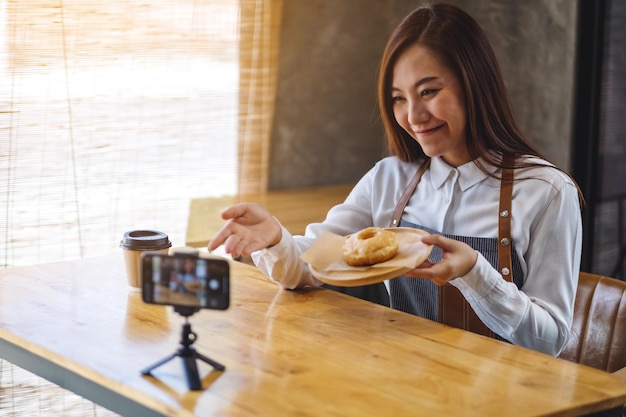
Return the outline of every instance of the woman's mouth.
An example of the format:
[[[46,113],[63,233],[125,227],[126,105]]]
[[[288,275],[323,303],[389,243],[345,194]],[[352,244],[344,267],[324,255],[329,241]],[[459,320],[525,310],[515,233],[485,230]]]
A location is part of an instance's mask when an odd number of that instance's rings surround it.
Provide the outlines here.
[[[418,135],[422,136],[426,136],[435,132],[441,129],[444,125],[445,124],[441,124],[441,125],[428,129],[421,130],[419,131],[415,131],[415,134]]]

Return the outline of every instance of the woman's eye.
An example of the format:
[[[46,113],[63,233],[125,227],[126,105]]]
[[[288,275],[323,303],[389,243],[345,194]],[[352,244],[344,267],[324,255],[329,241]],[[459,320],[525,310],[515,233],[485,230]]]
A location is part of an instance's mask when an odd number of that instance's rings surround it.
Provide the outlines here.
[[[393,96],[392,98],[392,102],[394,103],[398,103],[404,101],[404,98],[400,96]]]
[[[439,89],[425,89],[421,91],[420,95],[423,97],[424,97],[435,94],[438,90]]]

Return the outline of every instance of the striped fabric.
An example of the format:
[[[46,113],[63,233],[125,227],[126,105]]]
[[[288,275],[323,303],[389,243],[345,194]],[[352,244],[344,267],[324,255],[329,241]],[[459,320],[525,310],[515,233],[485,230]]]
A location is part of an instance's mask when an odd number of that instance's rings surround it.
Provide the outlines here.
[[[390,299],[390,306],[395,309],[419,316],[430,320],[437,321],[438,301],[438,286],[430,280],[401,276],[389,281]],[[496,268],[498,263],[498,238],[471,237],[442,234],[443,236],[464,242],[479,252]],[[523,272],[518,258],[512,244],[512,257],[514,282],[520,289],[523,282]],[[440,233],[431,229],[401,220],[400,226],[418,228],[431,233]],[[429,258],[433,262],[441,261],[442,255],[441,249],[435,246]]]

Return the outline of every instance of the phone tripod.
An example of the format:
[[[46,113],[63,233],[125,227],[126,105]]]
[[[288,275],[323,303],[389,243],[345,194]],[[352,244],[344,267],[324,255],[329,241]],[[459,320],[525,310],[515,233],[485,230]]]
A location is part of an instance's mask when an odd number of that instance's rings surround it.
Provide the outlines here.
[[[175,307],[174,310],[185,317],[185,322],[182,327],[182,334],[180,346],[175,353],[171,354],[140,372],[144,375],[151,375],[151,371],[177,357],[181,357],[188,384],[190,390],[201,390],[202,386],[197,365],[196,360],[199,359],[209,364],[215,369],[219,371],[224,371],[226,367],[196,351],[192,344],[197,340],[197,335],[191,329],[191,325],[187,318],[199,310],[199,309],[188,307]]]

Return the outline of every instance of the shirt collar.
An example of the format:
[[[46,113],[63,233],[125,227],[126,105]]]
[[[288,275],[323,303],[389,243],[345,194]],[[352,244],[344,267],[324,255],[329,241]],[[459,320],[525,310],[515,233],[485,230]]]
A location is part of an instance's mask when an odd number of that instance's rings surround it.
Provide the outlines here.
[[[458,176],[458,183],[461,190],[464,191],[490,177],[484,172],[472,161],[466,163],[455,168],[449,165],[440,157],[435,157],[431,159],[430,168],[430,179],[434,188],[441,188],[447,180],[453,180]],[[479,160],[491,173],[495,173],[499,168],[489,164],[483,159]]]

